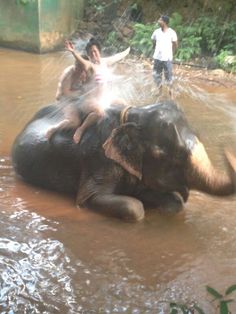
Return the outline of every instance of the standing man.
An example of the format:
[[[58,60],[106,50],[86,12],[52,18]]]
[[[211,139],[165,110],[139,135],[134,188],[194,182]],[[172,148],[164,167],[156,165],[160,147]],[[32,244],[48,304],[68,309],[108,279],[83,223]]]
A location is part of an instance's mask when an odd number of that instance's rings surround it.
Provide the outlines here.
[[[176,49],[178,44],[177,35],[175,31],[168,26],[169,21],[169,17],[163,14],[158,21],[160,28],[156,29],[153,33],[151,37],[153,44],[153,48],[155,48],[153,57],[154,61],[153,74],[154,80],[156,83],[161,94],[162,80],[162,75],[164,71],[165,80],[166,80],[169,86],[169,93],[172,98],[171,84],[172,86],[172,65],[173,55]]]

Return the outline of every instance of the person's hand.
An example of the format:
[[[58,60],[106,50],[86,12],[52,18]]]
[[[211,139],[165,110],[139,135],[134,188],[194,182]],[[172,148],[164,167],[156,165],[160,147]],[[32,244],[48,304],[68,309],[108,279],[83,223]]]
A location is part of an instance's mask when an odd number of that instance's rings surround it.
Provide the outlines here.
[[[74,46],[72,42],[70,41],[65,41],[65,47],[68,51],[73,52],[74,52]]]

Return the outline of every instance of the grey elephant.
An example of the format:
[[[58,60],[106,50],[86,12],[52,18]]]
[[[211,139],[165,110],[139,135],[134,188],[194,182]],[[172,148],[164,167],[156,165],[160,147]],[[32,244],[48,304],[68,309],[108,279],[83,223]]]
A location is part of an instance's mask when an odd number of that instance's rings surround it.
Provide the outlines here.
[[[50,126],[56,123],[58,106],[52,105],[40,110],[25,127],[15,140],[12,150],[12,161],[16,173],[25,181],[43,188],[65,193],[70,193],[76,197],[76,205],[92,209],[102,213],[128,220],[138,221],[144,218],[146,208],[153,206],[165,212],[178,212],[187,200],[191,189],[195,189],[212,195],[225,196],[234,193],[235,189],[234,179],[236,164],[234,155],[227,153],[228,174],[220,174],[215,170],[210,161],[204,147],[190,127],[182,110],[173,101],[163,101],[156,104],[140,107],[113,106],[107,109],[105,115],[101,121],[87,130],[83,136],[79,144],[75,144],[72,138],[74,130],[70,129],[58,130],[48,141],[45,135]],[[79,102],[74,104],[79,107]]]

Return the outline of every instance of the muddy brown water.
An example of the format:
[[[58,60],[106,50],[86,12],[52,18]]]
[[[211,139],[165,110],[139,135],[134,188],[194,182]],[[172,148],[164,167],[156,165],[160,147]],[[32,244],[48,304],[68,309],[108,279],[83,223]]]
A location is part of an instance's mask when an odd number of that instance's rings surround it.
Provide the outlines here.
[[[0,83],[0,313],[99,313],[169,313],[168,306],[170,302],[192,303],[196,302],[208,313],[215,313],[215,307],[206,291],[205,285],[209,285],[223,293],[228,286],[236,283],[236,197],[219,198],[192,191],[188,202],[181,213],[173,217],[160,215],[157,211],[147,212],[145,221],[135,224],[130,224],[85,210],[77,210],[72,199],[27,185],[16,178],[11,163],[10,151],[13,141],[24,125],[38,109],[54,100],[58,77],[63,69],[74,61],[68,54],[61,52],[43,55],[37,55],[9,50],[0,49],[1,66]],[[178,75],[175,82],[175,99],[185,112],[192,125],[204,143],[216,167],[225,170],[221,147],[226,145],[236,149],[236,94],[234,90],[221,87],[198,86],[185,77]],[[131,60],[125,71],[119,73],[121,92],[131,102],[141,105],[157,101],[152,83],[151,72]],[[232,303],[231,308],[236,312],[236,305]]]

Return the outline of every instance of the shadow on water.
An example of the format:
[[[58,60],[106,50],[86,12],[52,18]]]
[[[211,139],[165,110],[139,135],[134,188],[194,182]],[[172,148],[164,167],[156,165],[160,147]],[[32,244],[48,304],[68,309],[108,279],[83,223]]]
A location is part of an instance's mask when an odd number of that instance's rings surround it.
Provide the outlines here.
[[[208,284],[222,291],[235,282],[236,274],[235,239],[236,201],[234,197],[224,199],[212,197],[193,191],[184,211],[176,216],[163,216],[153,210],[148,212],[144,222],[136,224],[129,224],[84,210],[77,210],[72,199],[27,185],[15,178],[10,159],[10,150],[15,137],[24,125],[39,108],[54,100],[58,77],[63,69],[74,61],[66,54],[59,53],[40,56],[0,49],[0,56],[3,61],[4,79],[0,76],[0,113],[1,117],[0,130],[0,306],[1,312],[18,313],[99,313],[168,313],[168,305],[170,301],[189,302],[196,301],[209,313],[215,312],[206,297],[205,285]],[[227,144],[235,148],[235,114],[236,94],[231,90],[214,88],[210,89],[193,83],[185,77],[176,77],[175,96],[177,102],[185,112],[193,128],[198,132],[217,168],[224,169],[224,162],[221,154],[222,146]],[[150,71],[130,59],[125,65],[121,64],[117,67],[119,87],[114,86],[114,93],[120,94],[134,104],[142,105],[157,101],[157,96]]]

